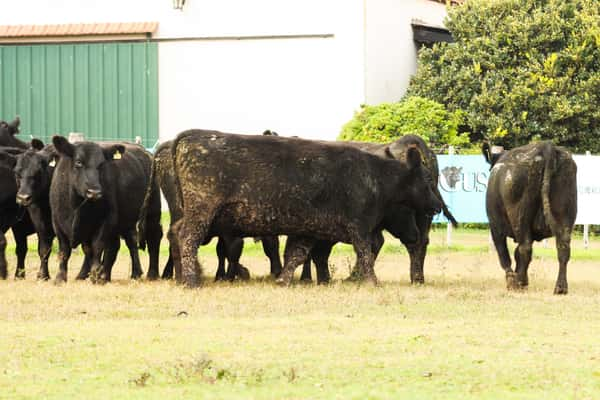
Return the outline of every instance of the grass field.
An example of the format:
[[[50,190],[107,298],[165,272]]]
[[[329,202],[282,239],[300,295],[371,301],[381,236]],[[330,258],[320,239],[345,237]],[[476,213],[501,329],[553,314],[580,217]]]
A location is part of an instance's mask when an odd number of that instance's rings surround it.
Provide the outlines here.
[[[338,246],[332,258],[334,282],[328,286],[296,284],[289,288],[280,288],[264,277],[269,267],[260,247],[248,240],[242,262],[255,277],[248,283],[212,283],[215,266],[214,243],[199,252],[208,279],[199,290],[185,290],[169,282],[132,282],[127,279],[130,269],[127,252],[122,248],[113,283],[103,286],[71,281],[59,288],[48,282],[36,282],[37,254],[30,252],[25,281],[0,281],[0,399],[45,399],[159,399],[176,398],[215,399],[226,398],[255,399],[438,399],[600,399],[600,244],[592,240],[592,248],[583,250],[580,238],[575,238],[569,272],[570,293],[566,296],[551,295],[558,269],[554,249],[536,246],[530,272],[530,286],[527,292],[507,292],[495,252],[490,251],[486,231],[456,231],[450,250],[444,245],[445,230],[434,231],[426,266],[426,286],[413,287],[408,284],[408,257],[402,248],[389,239],[375,267],[382,284],[375,288],[342,282],[355,258],[347,246]],[[76,276],[82,257],[77,253],[72,260],[68,278]],[[9,263],[14,273],[14,252],[9,250]],[[51,275],[56,273],[56,256],[52,256]],[[166,242],[162,257],[166,260]]]

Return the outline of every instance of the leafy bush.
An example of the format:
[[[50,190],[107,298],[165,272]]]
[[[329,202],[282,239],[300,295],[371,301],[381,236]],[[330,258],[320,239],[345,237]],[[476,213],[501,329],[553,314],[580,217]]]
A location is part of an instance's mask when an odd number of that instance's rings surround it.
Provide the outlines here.
[[[466,135],[459,135],[458,131],[464,115],[460,111],[448,112],[443,105],[425,98],[414,96],[397,103],[384,103],[372,106],[362,105],[361,110],[354,114],[354,118],[344,125],[338,139],[345,140],[379,142],[390,142],[406,134],[415,134],[422,137],[433,147],[439,148],[448,145],[462,146],[468,144],[469,140]]]
[[[449,110],[465,110],[467,125],[482,138],[486,138],[510,148],[533,141],[548,139],[577,151],[590,150],[600,152],[600,2],[596,0],[501,0],[495,1],[467,0],[464,5],[449,8],[446,24],[457,42],[439,44],[420,50],[418,71],[412,79],[408,94],[425,96],[446,105]]]

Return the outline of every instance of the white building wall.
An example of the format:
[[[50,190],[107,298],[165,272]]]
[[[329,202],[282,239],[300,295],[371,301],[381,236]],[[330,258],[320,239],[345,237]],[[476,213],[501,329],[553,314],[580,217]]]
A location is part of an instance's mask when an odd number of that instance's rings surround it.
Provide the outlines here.
[[[244,133],[259,133],[266,129],[275,130],[281,134],[323,139],[335,139],[343,123],[350,119],[355,109],[364,101],[363,0],[187,0],[184,11],[172,10],[172,0],[22,0],[12,4],[0,14],[0,24],[44,24],[102,22],[159,21],[159,29],[152,37],[159,40],[159,127],[161,141],[171,138],[181,131],[190,128],[203,128]],[[274,39],[223,40],[223,37],[257,37],[286,35],[333,35],[329,37],[298,39]]]
[[[413,33],[411,25],[412,20],[417,19],[429,25],[444,27],[443,22],[446,15],[446,5],[427,0],[368,0],[365,15],[365,51],[366,69],[365,74],[366,104],[374,104],[398,101],[404,94],[408,87],[410,76],[415,73],[417,65],[416,61],[417,49],[413,40]]]

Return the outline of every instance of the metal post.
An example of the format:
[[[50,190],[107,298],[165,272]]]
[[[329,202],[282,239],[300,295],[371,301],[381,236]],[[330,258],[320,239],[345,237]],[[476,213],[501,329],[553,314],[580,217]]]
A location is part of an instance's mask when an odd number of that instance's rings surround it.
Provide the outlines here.
[[[584,224],[583,231],[583,241],[584,249],[588,249],[589,245],[589,226],[588,224]],[[590,151],[586,151],[585,156],[586,154],[586,157],[592,156]]]
[[[452,243],[452,229],[453,229],[452,225],[449,220],[447,223],[447,232],[446,243],[447,247],[450,247]],[[449,146],[448,151],[448,155],[454,155],[455,151],[455,150],[453,146]]]

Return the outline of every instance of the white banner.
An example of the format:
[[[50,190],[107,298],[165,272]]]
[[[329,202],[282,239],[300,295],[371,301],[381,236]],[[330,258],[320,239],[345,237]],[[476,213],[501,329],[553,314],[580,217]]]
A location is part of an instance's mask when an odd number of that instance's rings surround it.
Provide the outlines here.
[[[578,206],[578,210],[576,224],[600,224],[600,156],[582,155],[572,155],[577,165]]]

